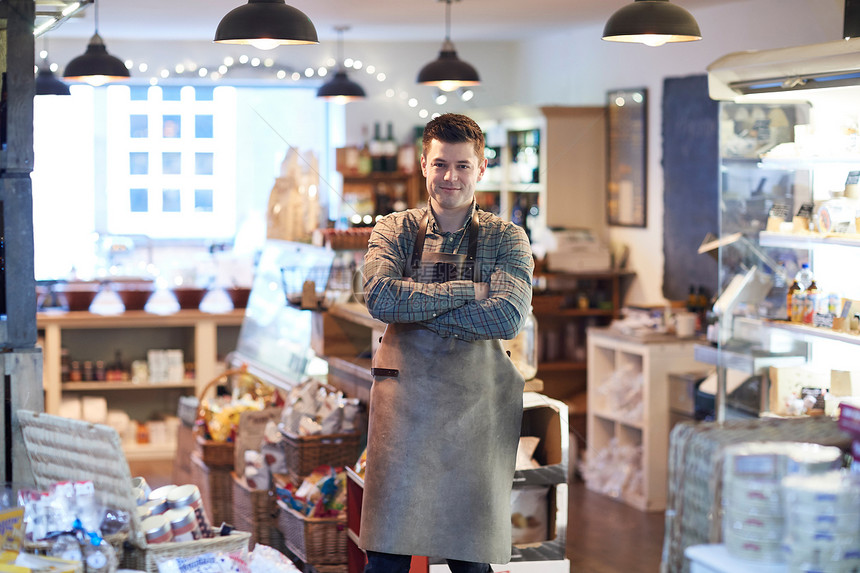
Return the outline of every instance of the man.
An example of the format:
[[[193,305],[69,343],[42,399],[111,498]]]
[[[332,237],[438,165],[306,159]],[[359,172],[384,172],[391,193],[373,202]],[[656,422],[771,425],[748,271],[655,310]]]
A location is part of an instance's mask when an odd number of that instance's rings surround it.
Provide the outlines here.
[[[527,317],[531,301],[533,261],[529,242],[522,228],[476,208],[474,189],[485,173],[484,138],[480,127],[465,115],[445,114],[429,122],[424,130],[421,166],[427,182],[428,207],[390,214],[377,223],[370,238],[364,269],[366,304],[371,315],[388,324],[373,360],[368,445],[360,544],[368,553],[367,573],[407,572],[412,554],[446,559],[453,573],[487,573],[491,563],[508,563],[511,549],[510,494],[522,414],[523,379],[503,349],[500,339],[514,339]]]

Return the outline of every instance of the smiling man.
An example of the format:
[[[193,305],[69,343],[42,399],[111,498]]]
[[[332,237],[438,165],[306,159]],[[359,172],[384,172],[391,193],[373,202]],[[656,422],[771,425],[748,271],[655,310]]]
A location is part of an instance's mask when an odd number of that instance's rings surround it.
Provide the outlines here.
[[[424,131],[421,164],[427,183],[428,207],[390,214],[376,224],[369,243],[364,270],[365,298],[370,314],[388,325],[373,360],[367,459],[360,542],[369,557],[366,573],[406,573],[413,554],[446,559],[453,573],[487,573],[491,563],[507,563],[511,553],[510,495],[522,414],[523,379],[503,349],[500,340],[514,338],[524,324],[531,303],[533,258],[524,229],[476,207],[474,191],[486,168],[483,131],[472,119],[460,114],[445,114],[429,122]]]

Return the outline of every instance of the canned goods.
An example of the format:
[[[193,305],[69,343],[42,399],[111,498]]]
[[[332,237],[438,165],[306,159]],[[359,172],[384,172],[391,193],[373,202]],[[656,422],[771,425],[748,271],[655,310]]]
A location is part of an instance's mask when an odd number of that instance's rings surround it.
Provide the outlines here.
[[[186,541],[193,541],[202,537],[197,519],[193,508],[189,506],[170,509],[164,514],[165,519],[170,523],[173,535],[173,540],[177,542]]]
[[[197,519],[200,532],[203,537],[209,537],[213,536],[213,530],[205,510],[199,488],[193,484],[185,484],[174,488],[169,492],[167,500],[170,508],[191,507],[194,511]]]
[[[133,497],[135,500],[137,506],[141,506],[148,501],[148,495],[143,488],[133,488],[132,491]]]
[[[164,516],[160,515],[155,515],[147,518],[142,522],[141,526],[144,532],[146,538],[149,543],[162,543],[171,541],[173,537],[172,530],[170,524]]]

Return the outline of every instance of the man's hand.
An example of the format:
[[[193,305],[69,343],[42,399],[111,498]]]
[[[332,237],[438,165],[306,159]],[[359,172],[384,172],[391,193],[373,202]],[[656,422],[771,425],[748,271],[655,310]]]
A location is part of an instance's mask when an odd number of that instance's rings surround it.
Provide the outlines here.
[[[474,283],[475,300],[479,301],[487,299],[489,296],[489,283],[481,282]]]

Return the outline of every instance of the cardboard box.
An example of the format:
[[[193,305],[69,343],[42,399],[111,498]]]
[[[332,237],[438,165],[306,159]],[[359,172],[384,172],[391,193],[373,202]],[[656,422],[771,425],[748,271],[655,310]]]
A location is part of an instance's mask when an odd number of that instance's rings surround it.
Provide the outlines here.
[[[670,411],[690,416],[695,416],[695,401],[698,383],[706,377],[708,373],[704,371],[696,371],[698,372],[676,373],[669,373],[669,403]]]
[[[542,466],[534,469],[516,470],[513,481],[514,486],[531,485],[548,485],[566,483],[568,470],[569,440],[569,424],[568,407],[565,403],[534,392],[525,392],[523,396],[523,415],[521,436],[533,436],[541,438],[533,457]]]

